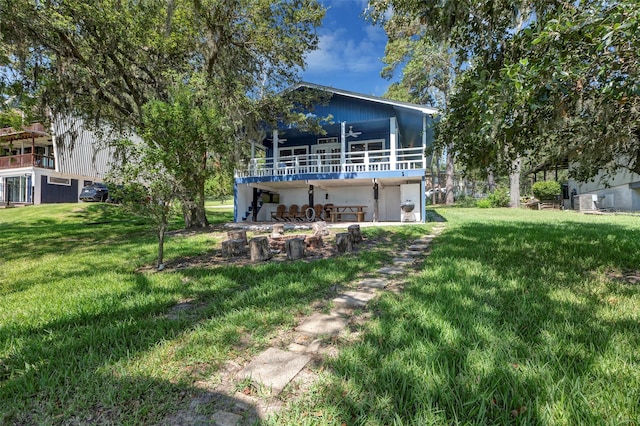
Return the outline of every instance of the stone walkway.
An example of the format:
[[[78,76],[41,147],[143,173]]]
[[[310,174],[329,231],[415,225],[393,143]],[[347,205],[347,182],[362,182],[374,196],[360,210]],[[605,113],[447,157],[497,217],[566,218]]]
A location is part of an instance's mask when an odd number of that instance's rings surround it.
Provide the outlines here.
[[[201,405],[215,403],[220,409],[212,416],[177,413],[166,424],[177,424],[235,426],[251,424],[282,408],[284,402],[278,397],[288,385],[311,386],[315,375],[311,369],[307,368],[310,364],[320,365],[324,357],[338,355],[338,349],[335,343],[340,335],[354,332],[348,329],[350,325],[359,321],[366,321],[368,314],[362,312],[369,302],[383,291],[401,292],[403,288],[403,279],[414,270],[430,253],[432,240],[446,228],[442,222],[433,227],[432,233],[414,241],[398,254],[391,264],[378,269],[376,277],[362,278],[354,288],[340,294],[332,300],[334,308],[328,313],[315,313],[303,319],[290,335],[278,340],[291,342],[285,348],[272,346],[242,366],[229,362],[219,378],[219,385],[212,391],[191,402],[193,413]],[[247,383],[243,390],[229,394],[230,383]]]

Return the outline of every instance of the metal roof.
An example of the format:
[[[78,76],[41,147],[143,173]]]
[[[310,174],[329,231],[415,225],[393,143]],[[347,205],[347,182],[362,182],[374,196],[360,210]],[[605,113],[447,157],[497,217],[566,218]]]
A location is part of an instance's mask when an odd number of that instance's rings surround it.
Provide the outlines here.
[[[296,90],[300,88],[309,88],[332,93],[347,97],[369,101],[389,105],[395,107],[413,110],[416,111],[431,115],[439,113],[438,109],[422,105],[399,101],[392,100],[385,98],[370,95],[366,95],[358,93],[326,86],[305,82],[301,82],[292,89]]]

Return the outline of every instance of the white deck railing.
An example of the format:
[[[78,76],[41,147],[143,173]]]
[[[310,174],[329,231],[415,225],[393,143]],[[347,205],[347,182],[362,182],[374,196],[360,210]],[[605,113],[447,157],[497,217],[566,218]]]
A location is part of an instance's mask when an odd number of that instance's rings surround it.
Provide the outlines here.
[[[344,160],[340,153],[307,154],[281,157],[274,163],[273,158],[260,158],[252,159],[247,167],[236,171],[236,177],[262,177],[286,175],[335,173],[356,173],[419,169],[426,169],[426,160],[422,147],[398,149],[395,152],[395,159],[390,150],[350,152],[344,154]]]

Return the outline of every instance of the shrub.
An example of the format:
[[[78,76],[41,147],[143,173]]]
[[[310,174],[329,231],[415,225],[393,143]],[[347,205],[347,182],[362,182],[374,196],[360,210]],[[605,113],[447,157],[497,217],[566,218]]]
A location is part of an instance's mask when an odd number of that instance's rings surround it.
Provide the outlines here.
[[[491,208],[492,206],[490,200],[487,198],[483,199],[481,199],[477,200],[476,205],[476,207],[481,208]]]
[[[560,194],[561,190],[561,186],[558,182],[554,181],[542,181],[532,184],[532,191],[534,195],[538,200],[545,201],[555,200]]]
[[[508,191],[504,189],[498,189],[487,195],[487,199],[490,203],[490,207],[494,208],[505,207],[509,207],[510,199]]]
[[[477,201],[474,197],[462,195],[456,199],[455,206],[458,207],[468,208],[477,206]]]

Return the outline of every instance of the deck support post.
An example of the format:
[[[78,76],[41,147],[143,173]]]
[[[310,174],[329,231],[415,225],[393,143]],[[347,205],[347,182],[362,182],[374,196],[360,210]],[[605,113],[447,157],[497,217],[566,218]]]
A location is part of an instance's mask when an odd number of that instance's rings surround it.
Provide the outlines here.
[[[346,122],[341,122],[341,146],[340,157],[341,171],[344,171],[344,168],[346,160]]]
[[[391,170],[396,170],[397,156],[397,142],[398,144],[397,136],[397,132],[396,117],[390,117],[390,140],[389,138],[390,144],[390,164]]]

